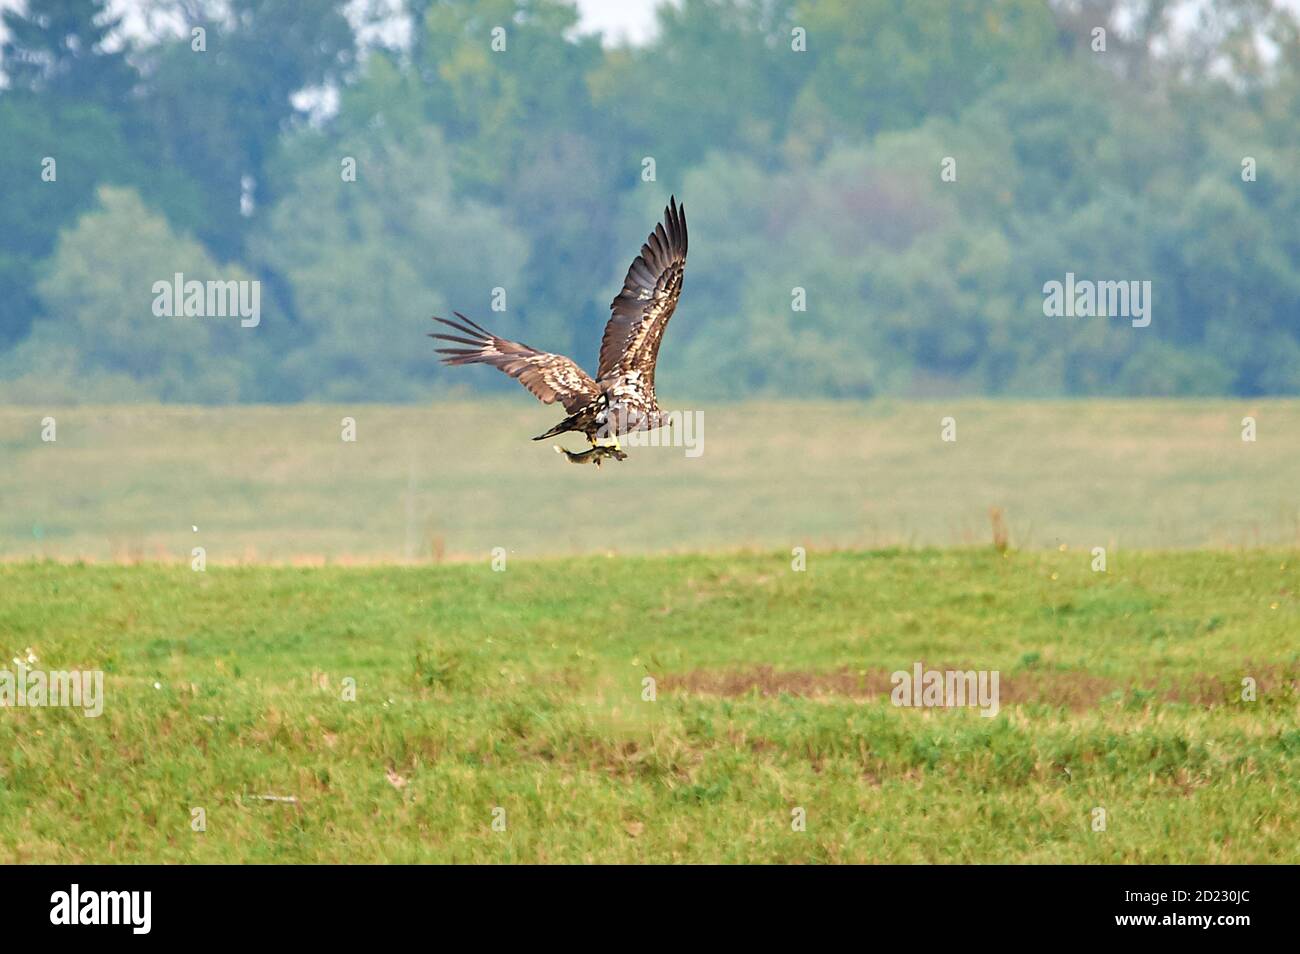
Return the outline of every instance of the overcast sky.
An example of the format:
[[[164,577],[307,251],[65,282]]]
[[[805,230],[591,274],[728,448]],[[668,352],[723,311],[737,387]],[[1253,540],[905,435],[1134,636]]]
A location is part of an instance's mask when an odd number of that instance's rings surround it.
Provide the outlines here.
[[[654,10],[662,0],[575,0],[582,16],[581,25],[584,30],[598,30],[606,34],[607,40],[629,39],[634,42],[644,42],[654,33]]]

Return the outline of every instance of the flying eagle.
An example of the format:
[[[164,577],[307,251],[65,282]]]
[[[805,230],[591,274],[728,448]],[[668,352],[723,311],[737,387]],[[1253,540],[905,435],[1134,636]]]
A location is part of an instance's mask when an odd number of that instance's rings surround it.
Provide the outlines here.
[[[592,447],[581,455],[564,452],[572,462],[599,464],[603,457],[626,458],[617,441],[618,435],[666,426],[669,416],[659,408],[654,387],[655,368],[662,335],[680,297],[688,243],[684,206],[678,206],[673,195],[663,217],[628,270],[622,289],[611,304],[612,315],[604,331],[595,380],[569,358],[498,337],[456,311],[457,322],[433,316],[460,334],[433,333],[429,336],[465,347],[437,349],[447,365],[490,364],[516,379],[544,404],[561,403],[569,416],[533,440],[542,440],[570,431],[585,433]],[[598,438],[612,439],[612,444],[598,444]]]

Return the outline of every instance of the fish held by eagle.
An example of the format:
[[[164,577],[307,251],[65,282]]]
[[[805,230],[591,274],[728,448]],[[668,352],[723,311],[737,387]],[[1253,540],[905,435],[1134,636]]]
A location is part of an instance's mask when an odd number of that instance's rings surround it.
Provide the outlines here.
[[[433,333],[429,336],[460,346],[437,349],[445,365],[488,364],[513,377],[544,404],[560,402],[569,416],[533,440],[545,440],[570,431],[585,434],[591,446],[580,454],[556,447],[571,463],[600,465],[605,458],[627,459],[617,440],[620,435],[668,426],[670,416],[659,407],[654,386],[655,367],[663,333],[680,297],[687,250],[687,227],[684,206],[679,206],[672,196],[661,223],[656,226],[627,272],[623,287],[611,304],[611,314],[602,339],[597,372],[594,379],[567,356],[541,351],[524,344],[498,337],[457,311],[454,321],[433,316],[458,334]],[[600,444],[597,439],[612,439],[612,444]]]

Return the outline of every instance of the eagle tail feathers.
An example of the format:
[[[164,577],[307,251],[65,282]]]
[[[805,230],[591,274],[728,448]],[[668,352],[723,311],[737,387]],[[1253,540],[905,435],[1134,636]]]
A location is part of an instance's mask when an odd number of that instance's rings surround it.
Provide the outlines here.
[[[555,437],[572,429],[570,426],[570,419],[566,419],[553,427],[541,435],[536,436],[531,440],[540,441]]]

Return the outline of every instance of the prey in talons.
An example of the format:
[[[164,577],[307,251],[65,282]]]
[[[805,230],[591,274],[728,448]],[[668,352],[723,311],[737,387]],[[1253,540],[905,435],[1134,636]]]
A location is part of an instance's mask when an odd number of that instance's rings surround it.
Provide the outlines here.
[[[572,452],[558,445],[553,446],[556,452],[564,455],[573,464],[583,464],[594,463],[598,468],[605,458],[612,458],[619,461],[626,460],[629,455],[616,445],[593,444],[588,450],[580,452]]]

